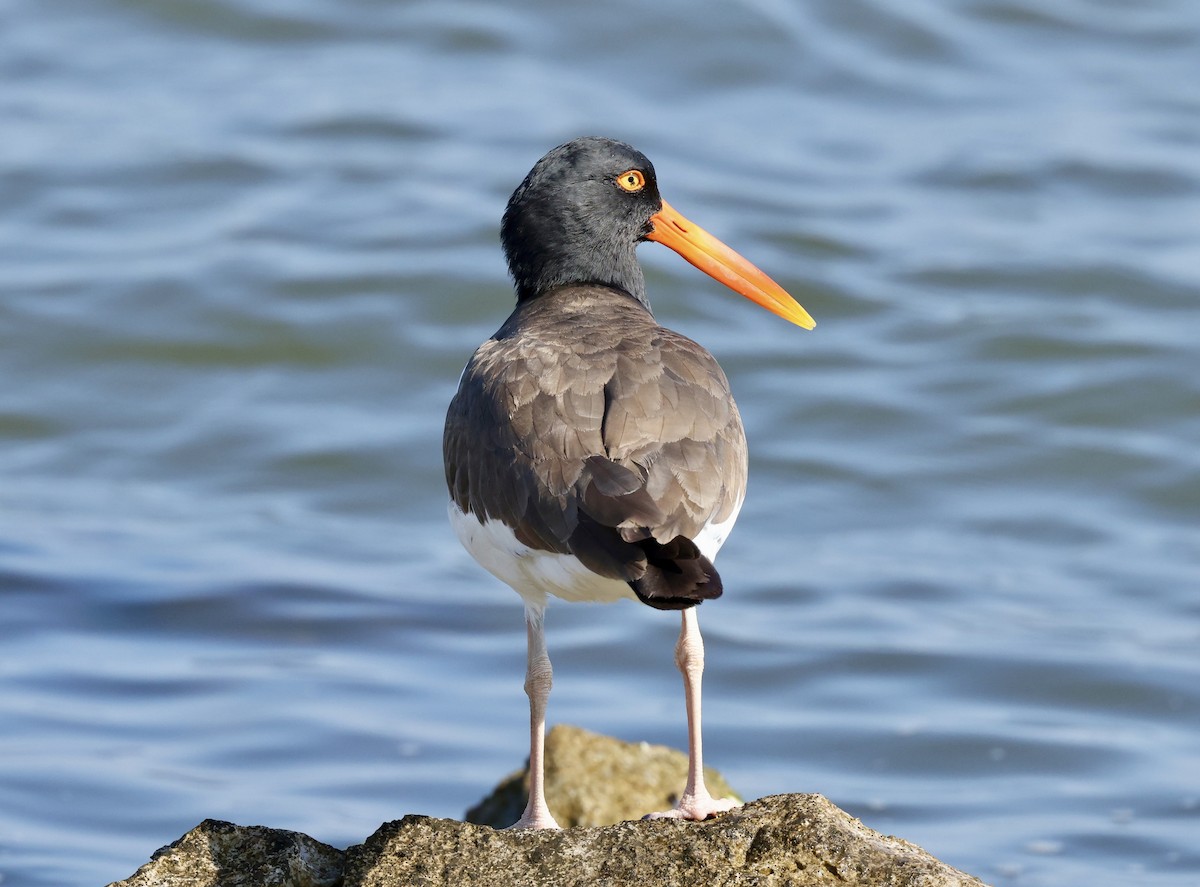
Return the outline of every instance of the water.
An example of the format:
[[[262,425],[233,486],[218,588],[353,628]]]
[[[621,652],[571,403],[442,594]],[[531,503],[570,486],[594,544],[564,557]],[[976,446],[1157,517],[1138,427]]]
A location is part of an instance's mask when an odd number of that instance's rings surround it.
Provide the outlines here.
[[[720,561],[728,594],[705,608],[707,757],[747,796],[810,790],[998,885],[1187,885],[1200,883],[1200,375],[1196,342],[1200,321],[1200,10],[1189,1],[747,2],[697,10],[694,4],[411,3],[250,0],[9,0],[0,32],[0,379],[0,872],[8,885],[96,885],[121,877],[205,816],[296,829],[341,846],[410,811],[457,817],[525,755],[524,638],[518,598],[474,567],[446,526],[439,449],[442,417],[463,361],[511,307],[496,232],[505,197],[545,149],[580,133],[626,138],[654,158],[667,199],[780,279],[819,320],[814,334],[785,326],[654,245],[642,249],[658,317],[711,347],[730,374],[752,442],[751,495]],[[547,628],[557,676],[549,717],[635,740],[683,745],[684,726],[671,616],[628,605],[551,607]]]

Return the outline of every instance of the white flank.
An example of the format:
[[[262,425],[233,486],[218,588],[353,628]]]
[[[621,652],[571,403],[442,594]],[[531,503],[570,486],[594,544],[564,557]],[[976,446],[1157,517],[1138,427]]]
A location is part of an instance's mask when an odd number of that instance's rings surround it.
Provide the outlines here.
[[[711,561],[715,563],[716,556],[734,525],[740,512],[744,499],[737,502],[728,518],[720,523],[708,522],[693,540],[702,553]]]
[[[612,602],[622,599],[637,599],[627,582],[604,577],[588,569],[572,555],[547,552],[530,548],[517,540],[513,531],[499,520],[480,521],[476,516],[464,513],[452,500],[448,508],[450,523],[464,547],[480,565],[516,591],[529,606],[544,610],[548,594],[567,601]],[[707,524],[694,541],[705,556],[713,561],[737,518],[743,503],[739,502],[724,522]]]
[[[496,520],[480,522],[476,516],[464,513],[452,500],[449,506],[450,522],[462,544],[478,563],[521,595],[527,605],[544,609],[548,594],[569,601],[612,602],[624,598],[637,599],[632,590],[625,582],[600,576],[583,565],[572,555],[538,551],[519,542],[510,528]]]

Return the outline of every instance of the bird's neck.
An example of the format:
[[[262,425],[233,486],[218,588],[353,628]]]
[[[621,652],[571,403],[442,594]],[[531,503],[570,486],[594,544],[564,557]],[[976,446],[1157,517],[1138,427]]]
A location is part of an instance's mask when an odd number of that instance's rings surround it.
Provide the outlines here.
[[[518,305],[531,301],[548,292],[567,286],[600,286],[621,291],[636,300],[649,310],[644,275],[633,248],[616,255],[600,250],[575,252],[569,263],[560,260],[532,261],[510,268],[515,284]]]

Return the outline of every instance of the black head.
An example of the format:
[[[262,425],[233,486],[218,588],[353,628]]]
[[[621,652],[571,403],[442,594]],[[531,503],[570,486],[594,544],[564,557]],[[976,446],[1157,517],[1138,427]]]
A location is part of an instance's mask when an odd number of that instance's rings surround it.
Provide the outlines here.
[[[670,207],[660,196],[653,166],[643,154],[623,143],[601,138],[580,138],[554,149],[541,158],[510,198],[502,221],[502,241],[520,304],[561,285],[592,284],[618,288],[647,306],[644,278],[635,254],[637,243],[647,239],[664,244],[709,276],[792,323],[811,330],[816,322],[778,284],[736,252]]]
[[[556,147],[539,160],[509,200],[502,222],[501,240],[520,303],[555,287],[571,284],[597,284],[619,288],[646,304],[644,277],[636,259],[636,245],[652,231],[651,217],[663,207],[653,166],[643,154],[628,145],[608,139],[587,136]]]

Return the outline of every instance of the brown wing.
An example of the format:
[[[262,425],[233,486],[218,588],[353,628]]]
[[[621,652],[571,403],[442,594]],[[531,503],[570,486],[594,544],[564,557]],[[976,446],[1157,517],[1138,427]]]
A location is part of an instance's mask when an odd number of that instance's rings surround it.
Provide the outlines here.
[[[691,340],[656,325],[648,311],[624,294],[595,286],[553,292],[519,308],[500,331],[478,349],[466,368],[447,417],[444,441],[446,476],[452,499],[466,512],[506,523],[524,544],[543,550],[573,554],[596,573],[628,581],[645,602],[670,609],[721,593],[717,572],[691,541],[709,521],[728,519],[743,497],[746,478],[746,453],[742,426],[723,372],[709,353]]]

